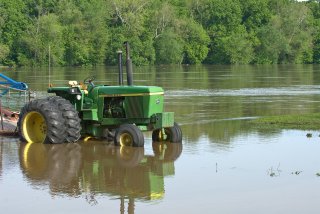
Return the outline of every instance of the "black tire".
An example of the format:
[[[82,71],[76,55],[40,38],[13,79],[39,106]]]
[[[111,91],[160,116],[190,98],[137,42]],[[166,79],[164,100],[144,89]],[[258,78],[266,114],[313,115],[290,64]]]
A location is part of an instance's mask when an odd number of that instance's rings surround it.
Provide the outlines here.
[[[115,136],[115,132],[114,130],[110,130],[106,128],[103,130],[102,137],[108,141],[113,141]]]
[[[66,141],[70,143],[76,142],[76,141],[80,139],[81,135],[81,121],[78,115],[78,113],[75,109],[73,105],[67,100],[61,97],[57,96],[54,96],[46,98],[52,103],[53,103],[58,106],[59,111],[62,112],[62,115],[64,119],[64,124],[66,128],[65,133],[66,131]]]
[[[175,122],[173,127],[170,127],[161,129],[157,129],[152,132],[152,140],[155,142],[164,142],[181,143],[182,141],[182,132],[180,126]],[[164,132],[164,133],[161,132],[165,131]]]
[[[30,102],[25,105],[21,110],[17,124],[18,128],[18,132],[22,140],[33,143],[61,143],[65,142],[65,129],[64,120],[61,112],[56,105],[54,105],[47,99],[38,99]]]
[[[116,146],[124,146],[143,147],[144,145],[144,137],[141,131],[137,126],[130,124],[123,124],[125,125],[121,125],[116,131],[115,135],[114,142]]]

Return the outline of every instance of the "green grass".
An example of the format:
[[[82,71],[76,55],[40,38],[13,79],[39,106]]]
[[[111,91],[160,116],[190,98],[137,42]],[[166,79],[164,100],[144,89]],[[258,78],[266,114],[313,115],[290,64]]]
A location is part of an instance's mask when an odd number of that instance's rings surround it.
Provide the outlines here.
[[[314,114],[293,115],[288,115],[274,116],[258,118],[258,119],[252,121],[252,123],[261,128],[274,128],[291,129],[312,130],[319,130],[320,128],[320,113],[312,113]]]

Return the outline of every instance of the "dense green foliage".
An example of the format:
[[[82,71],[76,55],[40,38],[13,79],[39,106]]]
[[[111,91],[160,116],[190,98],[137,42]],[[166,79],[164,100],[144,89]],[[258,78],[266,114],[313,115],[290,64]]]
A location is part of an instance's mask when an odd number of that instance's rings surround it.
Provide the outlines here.
[[[0,0],[0,65],[47,65],[50,57],[52,65],[77,65],[116,64],[117,60],[116,50],[123,49],[123,42],[128,41],[132,48],[132,58],[135,65],[184,63],[189,64],[205,63],[222,64],[246,64],[250,63],[267,64],[290,63],[320,63],[320,0],[315,0],[300,2],[293,0],[125,0]]]

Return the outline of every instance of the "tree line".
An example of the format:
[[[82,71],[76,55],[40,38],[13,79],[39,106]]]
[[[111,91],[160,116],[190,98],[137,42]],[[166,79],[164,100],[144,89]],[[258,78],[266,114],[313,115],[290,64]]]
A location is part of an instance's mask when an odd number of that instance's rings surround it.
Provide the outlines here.
[[[320,63],[320,0],[312,0],[305,2],[299,2],[295,0],[0,0],[0,65],[17,66],[48,65],[49,58],[52,65],[73,66],[96,65],[104,64],[113,65],[117,63],[117,50],[123,49],[123,42],[128,41],[132,49],[132,62],[137,65],[160,64],[196,64],[200,63],[213,64],[270,64],[293,63]]]

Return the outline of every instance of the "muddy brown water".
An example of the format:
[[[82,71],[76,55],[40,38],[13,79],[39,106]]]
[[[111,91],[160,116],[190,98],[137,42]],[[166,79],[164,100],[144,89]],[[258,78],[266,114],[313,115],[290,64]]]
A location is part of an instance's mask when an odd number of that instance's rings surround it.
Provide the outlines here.
[[[145,147],[121,149],[106,141],[92,141],[58,145],[25,144],[16,138],[0,137],[0,213],[154,213],[309,213],[318,213],[320,194],[320,131],[268,129],[254,127],[248,121],[260,116],[320,112],[320,67],[312,65],[283,65],[281,66],[173,66],[139,67],[135,68],[134,83],[138,85],[161,85],[165,90],[166,111],[174,111],[177,122],[181,125],[183,133],[183,144],[160,144],[152,141],[150,133],[145,133]],[[117,83],[116,67],[97,67],[95,68],[52,68],[49,78],[47,69],[10,71],[1,68],[1,72],[19,81],[25,81],[38,97],[48,96],[45,91],[49,82],[57,86],[66,84],[68,80],[82,81],[87,75],[96,75],[96,83],[113,85]]]

